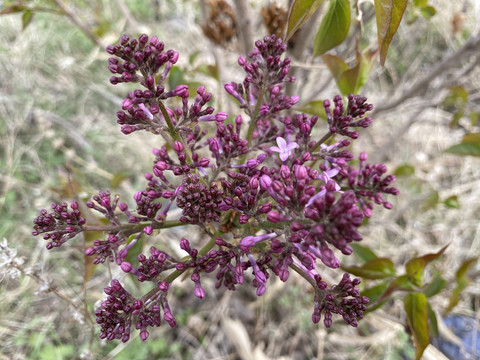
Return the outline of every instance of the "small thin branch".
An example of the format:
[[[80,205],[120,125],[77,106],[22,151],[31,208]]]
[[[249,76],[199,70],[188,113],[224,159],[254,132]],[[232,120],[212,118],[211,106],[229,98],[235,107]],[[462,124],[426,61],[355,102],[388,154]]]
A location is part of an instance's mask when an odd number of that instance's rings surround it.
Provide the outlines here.
[[[162,223],[154,223],[152,226],[151,223],[130,224],[118,225],[114,226],[96,225],[86,225],[82,226],[82,231],[90,231],[113,232],[123,232],[126,234],[131,234],[135,233],[140,232],[144,229],[144,227],[149,225],[156,229],[163,229],[186,225],[179,220],[169,220],[171,221],[166,221]]]
[[[252,27],[252,18],[250,15],[248,1],[244,0],[234,0],[235,7],[236,11],[236,23],[237,29],[242,46],[243,50],[242,51],[245,55],[252,49],[254,45]]]
[[[445,58],[426,75],[403,93],[396,99],[383,105],[379,105],[373,110],[372,115],[379,116],[377,115],[396,107],[412,97],[416,96],[426,89],[430,83],[440,75],[452,68],[458,67],[459,63],[473,55],[474,55],[478,58],[480,51],[480,35],[477,36],[468,40],[459,50]]]
[[[54,0],[54,3],[60,8],[67,18],[68,18],[95,44],[101,48],[103,49],[103,44],[101,44],[99,40],[92,32],[92,31],[82,24],[78,19],[76,15],[65,6],[61,0]]]

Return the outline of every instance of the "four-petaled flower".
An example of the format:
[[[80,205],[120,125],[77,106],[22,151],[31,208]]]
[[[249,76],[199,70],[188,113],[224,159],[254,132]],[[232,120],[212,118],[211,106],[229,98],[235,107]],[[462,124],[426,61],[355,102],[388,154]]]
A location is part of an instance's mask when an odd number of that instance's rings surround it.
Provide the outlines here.
[[[339,170],[340,169],[334,168],[330,168],[322,173],[322,174],[317,177],[322,180],[327,184],[331,181],[334,183],[335,188],[334,192],[342,193],[340,185],[333,180],[332,177],[334,177],[338,174]],[[305,208],[311,205],[314,201],[316,199],[325,195],[327,191],[326,187],[309,199],[308,203],[305,206]]]
[[[276,146],[269,147],[271,151],[279,152],[280,159],[285,162],[291,154],[293,149],[297,148],[298,144],[295,142],[291,142],[287,144],[286,140],[281,137],[277,137],[276,140],[278,147]]]

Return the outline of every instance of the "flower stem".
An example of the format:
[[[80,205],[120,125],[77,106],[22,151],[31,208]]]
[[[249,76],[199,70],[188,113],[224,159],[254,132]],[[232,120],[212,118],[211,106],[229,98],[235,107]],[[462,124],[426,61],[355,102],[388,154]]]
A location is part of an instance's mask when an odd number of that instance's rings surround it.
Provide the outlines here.
[[[179,220],[172,220],[159,223],[154,223],[153,225],[150,223],[130,224],[118,225],[114,226],[94,225],[86,225],[82,226],[82,231],[95,231],[114,232],[118,232],[122,231],[127,235],[143,231],[146,226],[153,226],[154,229],[160,229],[176,227],[186,225]]]
[[[325,135],[317,142],[315,144],[312,148],[309,149],[310,154],[311,153],[317,150],[321,145],[322,144],[326,142],[333,134],[333,133],[329,131],[326,135]]]

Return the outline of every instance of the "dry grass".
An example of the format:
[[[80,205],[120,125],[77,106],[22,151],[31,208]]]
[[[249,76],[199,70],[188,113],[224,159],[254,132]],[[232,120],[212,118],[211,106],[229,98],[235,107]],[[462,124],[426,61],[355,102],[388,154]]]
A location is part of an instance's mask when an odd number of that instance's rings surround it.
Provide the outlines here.
[[[249,287],[233,292],[215,290],[213,281],[203,281],[208,296],[204,302],[192,298],[190,281],[179,282],[170,304],[179,322],[177,329],[161,328],[151,332],[151,339],[143,345],[137,337],[127,344],[107,344],[97,339],[98,329],[91,326],[85,313],[91,313],[111,275],[99,269],[83,289],[83,259],[80,238],[73,247],[47,252],[42,241],[31,236],[31,223],[39,209],[72,195],[73,189],[80,198],[109,187],[112,179],[125,169],[128,178],[115,190],[128,199],[136,188],[143,186],[142,174],[152,165],[151,148],[160,144],[147,134],[122,135],[115,123],[115,113],[126,89],[110,87],[105,63],[108,56],[89,41],[67,18],[39,13],[28,28],[22,32],[20,15],[0,16],[0,187],[0,239],[5,238],[24,260],[21,277],[13,279],[5,275],[0,283],[0,359],[121,359],[125,358],[216,359],[334,359],[398,359],[411,357],[413,351],[404,328],[406,321],[399,296],[362,321],[358,330],[336,323],[328,331],[311,323],[312,295],[304,282],[292,274],[286,285],[278,281],[271,282],[264,297],[257,298]],[[452,279],[458,266],[467,258],[479,255],[480,165],[478,158],[455,156],[443,153],[444,149],[460,141],[465,131],[448,127],[452,114],[440,104],[446,93],[444,87],[452,78],[469,91],[469,107],[480,112],[479,91],[480,68],[474,66],[466,76],[461,72],[471,66],[467,58],[430,81],[421,92],[390,110],[379,112],[373,127],[363,134],[354,151],[368,151],[371,161],[384,161],[392,170],[406,162],[415,168],[415,174],[397,181],[402,192],[391,211],[379,211],[364,229],[364,243],[378,254],[392,259],[401,271],[403,264],[415,255],[435,252],[445,245],[450,244],[445,256],[433,267],[447,279]],[[413,26],[401,25],[384,68],[375,65],[370,82],[361,92],[380,108],[407,90],[444,58],[458,50],[473,31],[477,34],[480,15],[474,12],[473,1],[465,1],[467,8],[463,30],[455,35],[447,25],[462,8],[454,2],[431,1],[439,12],[430,22],[420,19]],[[112,26],[104,37],[105,43],[113,43],[118,35],[126,31],[156,34],[181,53],[179,68],[193,70],[187,56],[198,50],[197,64],[220,60],[221,80],[241,80],[235,65],[237,55],[234,44],[229,50],[211,49],[198,24],[201,13],[197,2],[164,2],[161,21],[155,20],[148,1],[127,3],[131,8],[128,22],[119,10],[118,1],[104,1],[98,4],[102,19]],[[299,87],[307,97],[317,90],[318,80],[330,76],[319,60],[315,60],[315,70],[306,70]],[[464,293],[457,311],[470,316],[478,312],[480,287],[478,277]],[[194,72],[188,80],[203,82],[216,97],[216,101],[230,107],[221,91],[221,84],[201,72]],[[461,209],[451,209],[440,203],[432,208],[426,209],[428,196],[437,191],[440,201],[457,194]],[[92,24],[100,18],[94,8],[76,8],[84,24]],[[323,88],[316,99],[333,96],[337,91],[333,82],[322,82]],[[447,294],[432,299],[434,309],[440,311],[447,305]],[[341,276],[338,271],[325,271],[325,279],[336,280]],[[365,28],[365,36],[375,37],[374,28]],[[256,34],[262,37],[264,30],[258,28]],[[260,1],[253,9],[260,10]]]

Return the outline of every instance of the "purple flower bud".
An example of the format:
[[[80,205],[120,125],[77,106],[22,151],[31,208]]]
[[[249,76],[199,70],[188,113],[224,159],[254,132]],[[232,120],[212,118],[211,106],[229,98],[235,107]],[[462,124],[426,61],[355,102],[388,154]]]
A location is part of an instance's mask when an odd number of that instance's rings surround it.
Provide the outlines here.
[[[295,168],[295,176],[297,180],[297,181],[304,180],[308,177],[308,173],[306,168],[302,165],[297,165]]]
[[[269,190],[272,185],[272,179],[267,175],[262,175],[260,178],[260,186],[262,190]]]
[[[251,189],[257,189],[259,185],[259,181],[257,176],[255,176],[250,179],[249,185]]]
[[[129,273],[132,269],[132,265],[128,262],[124,262],[126,261],[122,262],[121,267],[121,268],[124,272]]]
[[[179,85],[175,88],[174,93],[175,95],[180,97],[183,98],[187,98],[189,97],[188,86],[186,85]]]
[[[121,105],[123,110],[129,110],[133,109],[134,104],[132,100],[128,98],[125,98],[122,102],[122,104]]]
[[[137,191],[134,195],[134,199],[137,203],[141,201],[142,197],[142,191]]]
[[[146,330],[142,330],[140,333],[140,338],[142,341],[146,341],[149,336],[149,332]]]
[[[239,216],[239,224],[244,224],[248,223],[249,219],[249,216],[245,214],[243,214]]]
[[[165,292],[169,289],[170,285],[168,282],[164,281],[163,281],[159,283],[159,289],[164,292]]]
[[[219,121],[224,121],[228,118],[228,114],[224,112],[218,112],[215,116],[216,120]]]
[[[120,210],[123,212],[127,210],[128,210],[128,208],[127,204],[123,202],[119,202],[118,205]]]
[[[189,252],[190,250],[190,245],[188,240],[184,238],[182,238],[180,242],[180,247],[181,249],[186,251]]]
[[[153,228],[152,226],[148,226],[144,228],[143,231],[145,234],[150,235],[153,233]]]
[[[176,152],[179,153],[183,151],[184,147],[182,143],[178,141],[175,141],[173,147]]]

